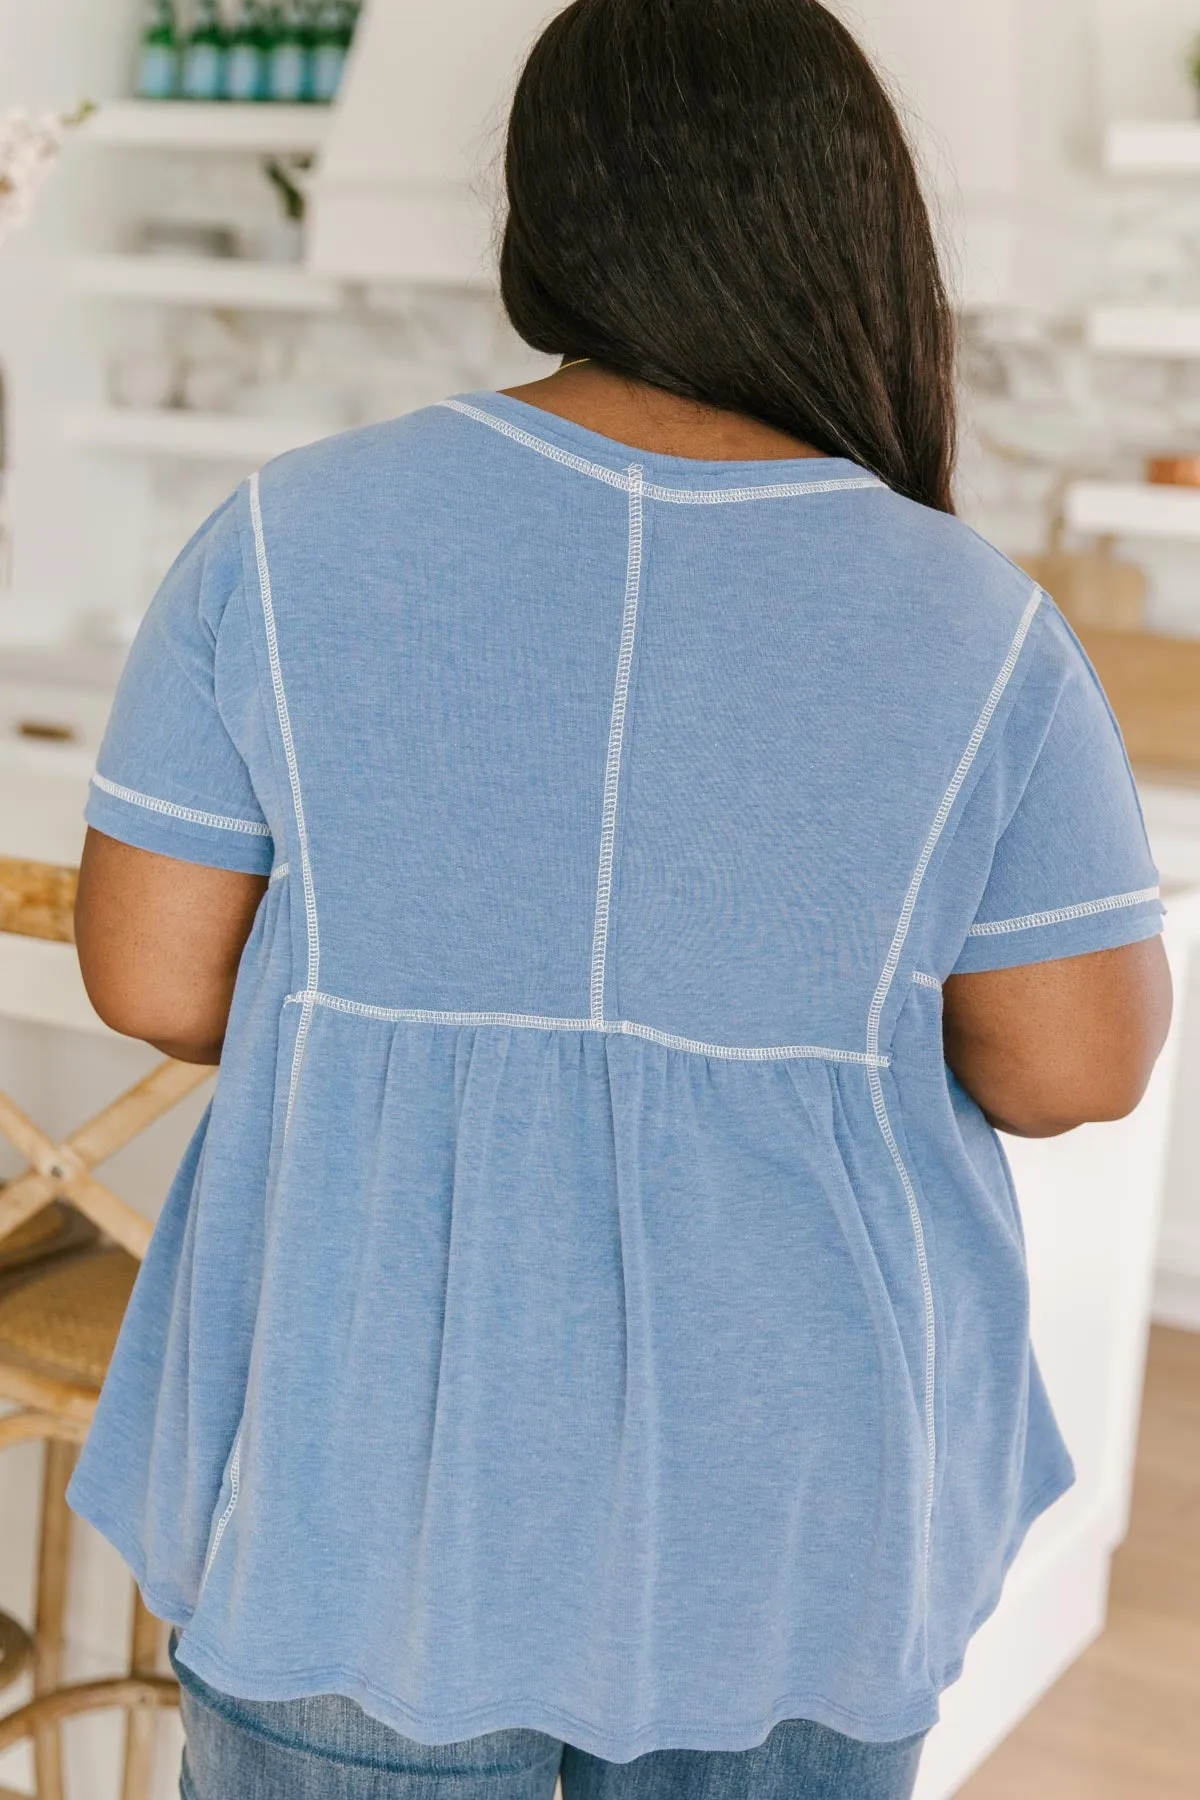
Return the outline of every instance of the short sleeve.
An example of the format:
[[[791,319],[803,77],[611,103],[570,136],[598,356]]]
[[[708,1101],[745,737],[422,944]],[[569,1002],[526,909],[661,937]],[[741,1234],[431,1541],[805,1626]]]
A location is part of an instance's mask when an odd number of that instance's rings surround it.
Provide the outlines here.
[[[985,891],[953,972],[977,972],[1070,957],[1136,942],[1160,933],[1163,915],[1158,876],[1147,839],[1138,794],[1117,723],[1089,660],[1061,615],[1044,600],[1039,667],[1010,719],[991,783],[993,794],[1012,784],[1015,767],[1030,770],[997,837]],[[1039,737],[1030,763],[1029,734]]]
[[[200,528],[169,570],[142,621],[120,680],[85,808],[86,822],[98,831],[133,846],[189,862],[246,873],[268,874],[273,860],[272,835],[248,767],[232,735],[228,719],[237,709],[237,690],[250,691],[256,682],[251,645],[243,641],[230,681],[232,707],[219,679],[220,655],[230,664],[228,617],[237,611],[243,577],[235,495]]]

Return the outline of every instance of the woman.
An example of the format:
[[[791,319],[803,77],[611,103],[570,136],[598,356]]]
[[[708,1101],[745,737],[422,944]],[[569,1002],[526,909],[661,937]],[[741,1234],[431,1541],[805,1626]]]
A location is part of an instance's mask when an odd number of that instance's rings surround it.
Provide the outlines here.
[[[167,578],[129,659],[90,800],[77,925],[88,990],[108,1023],[180,1057],[222,1065],[214,1102],[172,1189],[139,1281],[71,1499],[125,1554],[152,1609],[174,1624],[188,1735],[187,1796],[545,1796],[704,1796],[905,1796],[924,1738],[1029,1524],[1073,1476],[1030,1350],[1022,1231],[995,1127],[1036,1136],[1127,1113],[1141,1096],[1170,1012],[1157,883],[1119,734],[1084,656],[1048,597],[953,517],[952,327],[912,163],[892,108],[860,50],[816,0],[579,0],[546,29],[522,76],[511,119],[502,291],[515,328],[562,369],[510,393],[474,393],[273,462],[200,530]]]

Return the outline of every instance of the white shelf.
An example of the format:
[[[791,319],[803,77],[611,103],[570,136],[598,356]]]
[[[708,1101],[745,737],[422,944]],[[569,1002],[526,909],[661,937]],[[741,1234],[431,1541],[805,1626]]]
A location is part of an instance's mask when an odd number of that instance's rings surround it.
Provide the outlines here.
[[[301,266],[226,259],[179,258],[112,254],[81,258],[75,263],[73,273],[76,289],[91,295],[164,304],[304,312],[331,312],[343,305],[344,289],[335,281],[316,275]]]
[[[1200,356],[1200,306],[1133,304],[1099,306],[1090,312],[1087,319],[1087,341],[1093,349],[1125,354],[1183,358]]]
[[[67,433],[72,442],[84,446],[205,461],[225,461],[252,466],[334,433],[339,428],[323,422],[190,412],[183,410],[142,410],[115,408],[77,415],[68,422]]]
[[[1200,489],[1152,485],[1147,483],[1082,481],[1071,484],[1066,494],[1065,512],[1067,524],[1087,532],[1200,542]]]
[[[324,147],[330,109],[325,106],[128,100],[103,103],[76,134],[80,143],[106,146],[245,153],[300,152],[316,153]]]
[[[1108,168],[1115,172],[1133,174],[1200,174],[1200,122],[1169,121],[1165,122],[1122,122],[1111,125],[1106,135],[1105,155]]]

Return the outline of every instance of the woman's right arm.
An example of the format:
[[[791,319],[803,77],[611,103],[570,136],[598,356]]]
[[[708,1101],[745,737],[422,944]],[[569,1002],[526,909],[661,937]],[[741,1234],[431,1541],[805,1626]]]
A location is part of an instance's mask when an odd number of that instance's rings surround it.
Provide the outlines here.
[[[1123,946],[1063,959],[948,977],[944,987],[944,1040],[947,1065],[995,1128],[1023,1137],[1057,1136],[1086,1122],[1121,1119],[1138,1105],[1167,1035],[1172,1011],[1171,979],[1161,936]]]

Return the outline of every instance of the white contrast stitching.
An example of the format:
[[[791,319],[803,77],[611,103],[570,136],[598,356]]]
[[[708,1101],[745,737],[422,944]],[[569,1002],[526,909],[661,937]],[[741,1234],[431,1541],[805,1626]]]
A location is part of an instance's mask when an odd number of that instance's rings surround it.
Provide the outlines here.
[[[592,1020],[603,1021],[609,917],[624,726],[640,596],[643,534],[642,469],[632,464],[629,471],[629,510],[627,572],[619,653],[612,705],[608,752],[604,783],[601,838],[597,880],[593,946],[590,981],[590,1006]]]
[[[863,1051],[811,1045],[744,1047],[713,1044],[669,1033],[637,1022],[588,1018],[561,1018],[538,1015],[492,1011],[449,1011],[387,1007],[349,1000],[317,991],[288,994],[286,1004],[323,1008],[376,1021],[458,1026],[486,1026],[547,1031],[571,1031],[634,1036],[666,1047],[718,1059],[756,1062],[790,1060],[819,1060],[869,1067],[888,1068],[892,1059],[884,1054],[873,1058]]]
[[[814,494],[884,488],[885,484],[873,475],[806,482],[771,484],[707,490],[674,489],[657,484],[646,484],[645,491],[647,497],[667,503],[698,505],[717,505],[747,501],[797,497]]]
[[[960,790],[970,770],[1013,672],[1042,597],[1040,588],[1035,588],[1027,605],[1002,666],[932,823],[909,886],[884,967],[868,1015],[868,1050],[877,1051],[881,1016],[900,958],[927,869]]]
[[[872,1066],[868,1053],[809,1045],[745,1048],[712,1044],[668,1033],[636,1022],[620,1021],[613,1024],[604,1024],[599,1028],[645,1039],[670,1048],[720,1059],[755,1061],[809,1059]],[[877,1066],[889,1066],[890,1058],[880,1057]]]
[[[914,970],[912,974],[912,982],[916,985],[939,992],[942,990],[942,983],[936,976],[922,971]]]
[[[275,866],[270,873],[269,881],[272,885],[288,876],[290,872],[290,865],[286,861]]]
[[[590,1019],[546,1016],[498,1011],[475,1011],[397,1008],[355,1001],[321,992],[313,993],[290,993],[286,998],[286,1004],[308,1003],[328,1009],[380,1021],[456,1025],[490,1025],[551,1031],[594,1030],[598,1027]]]
[[[927,1473],[923,1520],[923,1554],[927,1570],[931,1539],[934,1481],[936,1461],[935,1370],[936,1356],[936,1321],[924,1229],[917,1195],[891,1126],[878,1068],[873,1065],[868,1072],[868,1083],[874,1112],[883,1138],[898,1173],[909,1211],[923,1296],[925,1339],[924,1413],[927,1451]]]
[[[436,403],[466,415],[520,444],[580,473],[625,491],[629,485],[627,476],[622,472],[609,469],[565,450],[479,408],[457,400],[449,399]]]
[[[185,807],[123,786],[104,778],[97,772],[91,776],[92,784],[105,793],[132,804],[185,822],[223,830],[270,837],[271,827],[265,823],[216,814]]]
[[[1140,905],[1160,898],[1160,889],[1157,885],[1146,889],[1010,919],[976,923],[969,928],[967,937],[984,937],[1017,932],[1048,926]]]
[[[878,477],[866,475],[858,477],[708,490],[675,489],[659,484],[642,484],[645,497],[670,503],[712,505],[759,499],[787,498],[819,493],[881,488],[886,486]],[[514,441],[565,466],[608,485],[627,490],[631,487],[631,477],[572,453],[482,409],[456,399],[447,399],[436,403],[470,417]]]
[[[242,1435],[240,1431],[235,1445],[229,1473],[230,1485],[230,1498],[218,1523],[203,1575],[202,1584],[206,1581],[213,1565],[226,1529],[236,1508],[240,1490],[240,1458]]]
[[[299,775],[279,657],[270,575],[261,510],[259,476],[257,472],[250,479],[249,498],[271,677],[296,819],[306,918],[307,946],[307,989],[314,992],[319,984],[319,927]],[[285,1137],[291,1118],[311,1017],[311,1006],[303,1010],[294,1049],[284,1127]]]
[[[881,1015],[898,966],[924,878],[939,839],[1013,673],[1042,598],[1041,589],[1035,585],[997,677],[931,825],[903,903],[902,910],[868,1014],[867,1047],[872,1056],[878,1054]],[[900,1179],[907,1202],[922,1287],[925,1319],[925,1381],[924,1402],[928,1460],[923,1534],[926,1571],[930,1549],[936,1457],[936,1319],[923,1222],[917,1195],[891,1125],[877,1065],[870,1068],[868,1080],[877,1122]]]

